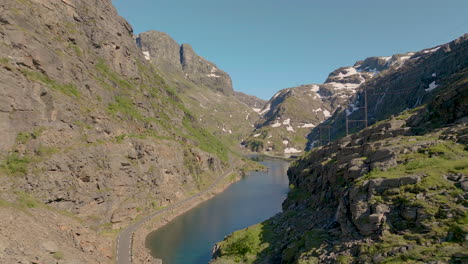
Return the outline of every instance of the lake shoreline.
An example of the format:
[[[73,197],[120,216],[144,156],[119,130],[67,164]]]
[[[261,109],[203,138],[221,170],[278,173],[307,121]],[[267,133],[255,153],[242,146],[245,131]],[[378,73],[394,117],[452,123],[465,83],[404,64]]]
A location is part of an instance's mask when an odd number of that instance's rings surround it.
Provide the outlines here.
[[[181,204],[178,206],[159,215],[148,221],[138,228],[134,233],[132,248],[132,263],[138,263],[161,264],[163,260],[156,259],[151,255],[151,251],[146,245],[146,239],[148,235],[169,223],[174,219],[199,205],[204,202],[225,191],[228,187],[242,179],[241,170],[243,168],[238,168],[231,173],[225,176],[223,180],[201,195],[198,196],[193,199]],[[236,174],[235,178],[229,178],[231,174]]]
[[[268,157],[255,156],[261,159],[260,163],[264,165],[267,169],[263,172],[252,170],[246,178],[236,174],[235,180],[232,174],[224,176],[218,183],[210,188],[203,194],[153,218],[139,228],[134,237],[134,263],[155,263],[162,264],[161,260],[155,259],[156,256],[168,263],[208,263],[211,258],[211,252],[214,244],[236,230],[244,228],[270,217],[280,211],[282,202],[286,197],[289,185],[286,173],[289,163],[285,160]]]

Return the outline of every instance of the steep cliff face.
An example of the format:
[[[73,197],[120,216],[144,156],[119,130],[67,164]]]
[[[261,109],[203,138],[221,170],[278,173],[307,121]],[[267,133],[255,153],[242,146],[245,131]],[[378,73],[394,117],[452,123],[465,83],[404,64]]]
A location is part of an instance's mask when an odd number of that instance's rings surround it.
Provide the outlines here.
[[[468,153],[466,146],[468,104],[467,95],[468,74],[465,69],[451,76],[451,81],[442,86],[428,105],[404,112],[400,115],[376,124],[360,132],[312,150],[292,164],[288,172],[291,188],[287,198],[283,204],[283,212],[265,222],[234,233],[216,246],[213,263],[385,263],[440,261],[444,263],[462,263],[467,259],[466,250],[468,227],[466,220],[466,200],[468,196]],[[440,111],[444,108],[455,110],[456,114],[451,111]]]
[[[214,136],[204,129],[198,118],[187,109],[178,95],[146,60],[145,55],[135,43],[131,26],[117,14],[110,0],[82,1],[68,0],[54,1],[23,0],[0,3],[0,188],[0,217],[5,217],[13,210],[18,215],[28,215],[17,224],[10,221],[0,221],[0,229],[13,240],[0,242],[0,263],[12,263],[23,258],[29,262],[51,263],[55,253],[61,251],[54,257],[71,261],[75,258],[82,263],[109,263],[113,252],[109,238],[96,238],[97,231],[115,235],[113,229],[123,226],[140,215],[175,202],[203,188],[227,167],[230,160],[227,148]],[[42,235],[57,245],[55,249],[40,248],[36,241]],[[71,231],[87,225],[86,234],[77,231],[75,236]],[[53,220],[43,216],[48,211],[57,216]],[[23,247],[18,247],[14,241],[25,241]],[[25,228],[21,231],[13,232],[14,228]],[[30,228],[27,222],[36,222]]]
[[[219,69],[216,65],[197,55],[189,44],[184,44],[180,45],[165,33],[156,31],[148,31],[140,34],[136,40],[141,49],[144,54],[145,58],[151,62],[160,69],[170,74],[178,73],[198,86],[204,86],[216,92],[220,92],[226,95],[231,95],[233,92],[232,81],[229,75],[223,71]]]
[[[210,131],[221,138],[232,147],[238,147],[240,141],[252,131],[252,126],[259,119],[258,109],[263,107],[264,101],[253,96],[243,95],[233,91],[231,79],[229,75],[220,69],[214,64],[197,55],[191,46],[187,44],[180,45],[166,34],[158,31],[150,31],[140,34],[137,38],[137,43],[140,47],[146,59],[159,69],[170,86],[175,88],[181,94],[181,98],[190,111],[197,113],[200,122]]]

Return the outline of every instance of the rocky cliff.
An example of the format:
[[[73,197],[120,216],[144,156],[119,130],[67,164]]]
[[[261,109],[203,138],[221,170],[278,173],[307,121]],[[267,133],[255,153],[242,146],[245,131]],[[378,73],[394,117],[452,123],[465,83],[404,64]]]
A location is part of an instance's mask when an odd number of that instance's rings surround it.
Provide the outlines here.
[[[0,8],[0,219],[0,236],[10,238],[0,242],[0,263],[111,263],[113,256],[113,242],[117,230],[140,216],[178,201],[202,189],[215,179],[233,161],[226,146],[205,129],[199,118],[186,108],[177,91],[170,87],[157,68],[147,61],[147,56],[135,43],[131,26],[117,14],[110,0],[89,1],[63,0],[57,1],[21,0],[1,2]],[[210,77],[196,67],[206,62],[194,55],[189,47],[184,47],[180,67],[197,81]],[[208,62],[205,69],[211,73]],[[229,91],[230,86],[223,87]]]
[[[179,92],[182,100],[190,111],[197,113],[200,122],[211,132],[222,139],[225,143],[234,148],[238,147],[240,141],[252,131],[252,127],[259,118],[258,109],[263,107],[264,101],[252,96],[233,91],[232,82],[230,76],[214,64],[196,54],[192,47],[188,44],[180,45],[167,34],[156,31],[148,31],[140,34],[136,39],[137,43],[146,59],[159,70],[169,85]]]
[[[466,207],[468,195],[468,151],[467,147],[468,123],[468,74],[466,65],[440,79],[438,86],[431,96],[424,105],[405,111],[373,125],[359,132],[310,151],[293,163],[288,172],[291,185],[288,197],[283,204],[283,212],[262,223],[234,233],[216,245],[213,263],[417,263],[464,263],[468,257],[466,253],[468,229]],[[427,69],[442,72],[446,69],[453,69],[451,64]],[[423,82],[418,86],[428,89],[427,84]]]
[[[189,44],[184,44],[180,45],[168,35],[166,33],[155,31],[148,31],[138,35],[136,39],[137,44],[141,49],[146,59],[155,65],[157,68],[170,74],[178,73],[182,75],[187,79],[199,86],[205,86],[216,92],[220,92],[226,95],[231,95],[233,92],[232,81],[229,75],[217,67],[216,65],[197,55],[193,49]]]

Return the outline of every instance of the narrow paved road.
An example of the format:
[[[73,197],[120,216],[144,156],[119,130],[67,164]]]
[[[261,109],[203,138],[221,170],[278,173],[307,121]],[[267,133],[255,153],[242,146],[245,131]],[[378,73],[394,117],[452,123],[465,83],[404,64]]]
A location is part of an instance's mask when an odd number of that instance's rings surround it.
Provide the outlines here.
[[[119,235],[117,241],[116,264],[132,264],[132,245],[133,235],[136,230],[142,225],[148,221],[161,214],[173,209],[194,199],[210,191],[211,190],[229,175],[232,174],[236,164],[234,164],[223,174],[206,189],[194,195],[151,214],[147,216],[135,223],[122,230]]]

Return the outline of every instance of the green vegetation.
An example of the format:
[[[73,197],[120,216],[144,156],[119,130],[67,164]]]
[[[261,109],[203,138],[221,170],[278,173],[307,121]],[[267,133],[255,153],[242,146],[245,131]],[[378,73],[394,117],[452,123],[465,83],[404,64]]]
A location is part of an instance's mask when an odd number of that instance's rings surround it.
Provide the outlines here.
[[[21,156],[16,153],[9,153],[4,159],[0,165],[0,169],[6,173],[7,175],[14,176],[21,176],[26,174],[28,170],[28,166],[31,161],[31,158],[27,156]]]
[[[117,86],[122,89],[134,90],[135,89],[135,85],[128,81],[124,79],[122,79],[120,75],[109,68],[103,59],[99,59],[98,62],[95,67],[98,72],[106,79],[111,81],[114,86]]]
[[[59,149],[55,147],[49,147],[41,145],[39,145],[36,149],[34,153],[40,157],[46,157],[54,154],[59,152]]]
[[[270,245],[269,241],[273,241],[275,236],[274,229],[273,231],[274,226],[267,221],[235,232],[229,236],[226,240],[219,243],[220,249],[220,255],[223,261],[228,260],[236,262],[250,263],[254,263],[257,258],[257,255],[268,254],[268,249]]]
[[[255,139],[250,139],[246,141],[246,147],[252,151],[259,152],[263,150],[264,149],[264,145],[263,141]]]
[[[42,133],[46,128],[42,127],[36,127],[33,132],[19,132],[16,138],[16,142],[20,144],[25,144],[31,140],[32,139],[37,139]]]
[[[52,255],[54,259],[59,260],[65,259],[64,258],[64,254],[62,252],[58,251],[59,252],[54,252]]]
[[[25,69],[21,70],[22,74],[29,80],[31,81],[40,82],[46,85],[50,88],[54,90],[56,90],[65,94],[69,96],[72,96],[78,98],[80,97],[80,94],[76,87],[72,84],[61,84],[45,75],[39,72],[24,70]]]
[[[0,64],[6,66],[8,66],[10,64],[10,60],[8,58],[2,57],[0,59]]]
[[[117,96],[114,98],[115,102],[114,103],[110,103],[107,108],[107,111],[111,114],[115,116],[119,113],[131,118],[138,120],[143,120],[144,118],[143,116],[138,110],[135,106],[133,102],[130,98],[122,96]]]
[[[437,143],[422,149],[417,153],[401,155],[400,164],[393,168],[386,171],[375,170],[363,177],[367,179],[384,178],[398,178],[405,175],[421,175],[422,179],[420,183],[387,190],[381,195],[372,198],[371,204],[392,204],[398,208],[414,208],[418,213],[417,219],[404,219],[397,217],[394,221],[390,218],[392,226],[376,243],[360,245],[361,259],[371,260],[373,256],[394,250],[404,246],[409,248],[385,258],[382,263],[419,262],[425,262],[437,260],[446,261],[453,260],[453,255],[465,251],[462,244],[468,231],[468,215],[464,209],[463,200],[458,199],[463,192],[451,181],[443,177],[452,174],[468,175],[468,151],[464,150],[463,145],[445,141],[438,141]],[[363,184],[362,179],[355,184]],[[416,142],[421,141],[416,139],[410,142]],[[393,233],[394,228],[399,233]]]
[[[75,44],[70,43],[69,46],[70,50],[71,49],[75,52],[77,56],[82,57],[84,55],[83,52],[79,46]]]
[[[17,191],[19,192],[16,192],[17,196],[17,201],[21,208],[34,208],[41,207],[43,204],[37,200],[29,194],[26,193],[21,191]]]
[[[199,127],[193,122],[194,118],[190,114],[186,114],[183,120],[183,124],[188,133],[188,137],[194,140],[198,143],[198,147],[203,150],[207,152],[215,154],[221,161],[228,162],[228,150],[221,141],[212,134],[203,128]]]
[[[32,137],[31,133],[24,132],[20,132],[20,134],[19,132],[16,138],[16,142],[22,144],[26,144]]]
[[[378,170],[374,170],[362,177],[357,182],[357,184],[362,184],[365,180],[381,178],[398,178],[407,175],[412,175],[416,174],[421,175],[427,175],[420,184],[421,188],[434,188],[447,187],[447,182],[442,176],[448,173],[459,173],[468,174],[468,151],[464,150],[462,145],[450,142],[442,142],[422,150],[418,153],[416,153],[401,155],[402,164],[396,166],[385,171]]]

